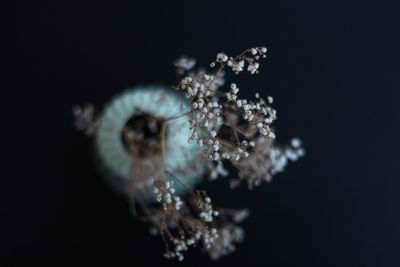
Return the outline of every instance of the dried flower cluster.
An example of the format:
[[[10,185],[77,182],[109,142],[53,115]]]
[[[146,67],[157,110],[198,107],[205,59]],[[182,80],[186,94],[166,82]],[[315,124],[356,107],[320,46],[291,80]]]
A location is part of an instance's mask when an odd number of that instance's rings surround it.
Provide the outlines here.
[[[200,246],[210,255],[212,259],[216,259],[235,250],[235,243],[242,241],[244,236],[244,230],[235,224],[243,221],[249,214],[248,210],[232,210],[216,207],[211,204],[211,198],[207,196],[206,192],[193,189],[189,189],[189,195],[184,203],[180,198],[175,196],[171,197],[174,193],[172,181],[165,181],[157,180],[154,184],[154,193],[158,202],[162,203],[162,207],[150,207],[142,206],[144,215],[142,219],[152,225],[151,232],[154,234],[160,234],[165,243],[166,249],[164,256],[169,259],[176,258],[180,261],[184,259],[184,253],[190,246]]]
[[[158,205],[154,206],[148,204],[137,195],[130,193],[131,201],[137,215],[152,226],[152,233],[161,235],[166,247],[165,257],[183,260],[185,251],[192,246],[201,246],[214,260],[235,250],[235,243],[243,241],[244,230],[236,225],[244,220],[249,214],[248,210],[232,210],[214,206],[207,192],[192,188],[184,183],[178,176],[169,169],[166,160],[168,156],[165,133],[168,126],[168,121],[186,117],[190,120],[191,132],[188,142],[198,144],[204,156],[201,160],[207,164],[210,181],[228,176],[227,163],[237,169],[237,178],[230,179],[230,187],[235,187],[244,182],[251,189],[265,181],[270,182],[274,174],[283,171],[289,161],[294,161],[303,156],[304,152],[299,139],[294,138],[288,146],[275,145],[275,135],[272,126],[277,117],[276,111],[272,108],[273,98],[269,96],[265,100],[257,92],[252,100],[239,97],[239,86],[232,82],[225,88],[225,71],[233,71],[236,75],[245,71],[258,75],[260,66],[259,60],[266,57],[267,48],[263,47],[255,47],[233,57],[222,52],[217,54],[216,59],[209,65],[216,70],[209,72],[202,70],[192,71],[197,60],[183,56],[173,63],[183,77],[175,88],[178,92],[182,92],[189,102],[191,110],[164,121],[154,117],[151,121],[158,120],[161,131],[158,135],[158,128],[153,126],[152,141],[154,146],[159,147],[159,155],[153,156],[151,160],[163,162],[155,165],[159,168],[151,178],[151,190]],[[93,108],[75,109],[77,127],[89,134],[96,132],[93,116]],[[184,198],[178,195],[175,186],[179,184],[189,194]],[[136,136],[132,132],[128,137],[128,144],[131,136]],[[138,143],[131,142],[134,148]],[[141,140],[147,140],[141,135]],[[140,213],[135,209],[139,207]]]
[[[75,118],[75,127],[83,132],[87,135],[90,136],[94,134],[96,130],[96,123],[97,125],[94,115],[95,111],[93,105],[89,104],[85,105],[87,106],[82,107],[78,106],[74,106],[73,109],[73,114]]]
[[[305,152],[301,145],[300,140],[296,138],[292,139],[291,144],[287,146],[282,146],[274,145],[271,139],[263,137],[258,137],[255,141],[254,149],[248,158],[232,163],[238,171],[238,178],[230,180],[230,187],[233,188],[237,187],[242,182],[246,182],[249,188],[252,189],[256,186],[259,186],[263,181],[270,182],[275,174],[283,171],[289,161],[295,161],[300,157],[304,156]]]
[[[247,180],[250,188],[259,185],[261,181],[271,181],[271,175],[284,169],[288,160],[295,160],[304,154],[304,150],[299,145],[295,150],[287,148],[283,152],[281,147],[273,145],[275,134],[271,125],[277,117],[276,112],[271,106],[273,99],[270,95],[265,101],[257,92],[254,100],[241,99],[238,94],[240,90],[236,83],[231,83],[228,89],[223,90],[224,80],[224,69],[231,69],[236,75],[246,70],[252,74],[258,73],[259,65],[258,60],[266,57],[267,48],[263,47],[256,47],[247,50],[235,57],[230,57],[222,52],[217,54],[216,59],[209,65],[213,68],[218,68],[215,74],[209,74],[203,71],[197,72],[190,72],[181,81],[175,89],[184,92],[191,104],[192,110],[190,114],[193,133],[188,142],[196,141],[200,146],[204,146],[205,155],[213,162],[209,164],[210,179],[214,180],[221,176],[227,176],[227,171],[222,165],[224,160],[230,161],[239,171],[239,179],[231,183],[232,187],[237,185],[239,180]]]

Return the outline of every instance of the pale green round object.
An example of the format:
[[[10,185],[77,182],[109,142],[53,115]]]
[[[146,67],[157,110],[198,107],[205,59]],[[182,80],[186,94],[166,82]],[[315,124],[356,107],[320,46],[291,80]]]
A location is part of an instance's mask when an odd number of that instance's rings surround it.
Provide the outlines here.
[[[190,107],[185,99],[169,88],[164,86],[138,86],[127,90],[113,98],[106,106],[100,118],[95,137],[95,145],[97,157],[105,178],[110,185],[119,193],[126,194],[126,188],[130,181],[133,161],[132,157],[124,145],[121,136],[123,130],[128,120],[134,116],[143,113],[147,113],[159,118],[165,119],[179,117],[173,120],[169,120],[166,129],[166,161],[169,172],[179,174],[179,180],[190,187],[194,187],[201,181],[205,169],[204,165],[199,166],[201,155],[201,150],[198,144],[189,144],[188,140],[192,133],[190,126],[188,115],[181,116],[191,110]],[[186,191],[186,187],[175,181],[174,186],[178,195],[182,194]],[[144,198],[151,201],[155,198],[147,192]],[[152,186],[153,181],[150,178],[148,186]],[[197,163],[197,167],[193,169],[193,163]],[[176,178],[169,177],[172,181]]]

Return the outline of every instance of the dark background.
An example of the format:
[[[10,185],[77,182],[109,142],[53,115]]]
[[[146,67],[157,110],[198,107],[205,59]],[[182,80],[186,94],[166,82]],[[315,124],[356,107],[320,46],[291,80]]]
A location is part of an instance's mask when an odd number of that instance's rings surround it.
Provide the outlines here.
[[[12,220],[4,227],[6,234],[1,238],[2,266],[239,266],[400,266],[399,161],[400,130],[399,89],[400,5],[394,1],[166,1],[20,1],[16,2],[16,89],[8,92],[4,105],[12,111],[12,134],[16,141],[11,154],[17,164],[11,175],[12,183],[6,190],[4,221]],[[215,263],[197,251],[188,252],[183,264],[162,259],[163,245],[159,238],[151,237],[146,226],[138,222],[130,216],[127,203],[115,195],[103,181],[94,164],[91,141],[72,127],[71,106],[91,101],[99,108],[115,94],[130,86],[155,83],[174,84],[176,80],[171,62],[181,54],[196,55],[201,66],[208,64],[220,50],[234,55],[247,48],[261,45],[269,47],[268,58],[261,63],[261,73],[257,76],[244,75],[238,79],[243,96],[251,96],[257,91],[274,97],[278,113],[277,130],[278,140],[285,142],[295,135],[301,137],[307,150],[306,158],[291,165],[271,183],[249,192],[244,188],[234,191],[228,190],[226,181],[203,185],[221,206],[252,208],[252,215],[245,223],[246,241],[238,246],[237,252]]]

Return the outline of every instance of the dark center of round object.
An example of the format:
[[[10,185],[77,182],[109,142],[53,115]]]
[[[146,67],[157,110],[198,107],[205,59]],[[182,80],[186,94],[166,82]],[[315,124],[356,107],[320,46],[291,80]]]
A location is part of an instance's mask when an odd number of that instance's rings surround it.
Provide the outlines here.
[[[151,157],[161,153],[161,140],[163,137],[161,136],[162,126],[164,122],[147,114],[143,114],[139,115],[135,115],[126,122],[124,129],[122,133],[122,140],[127,150],[132,154],[139,157]]]

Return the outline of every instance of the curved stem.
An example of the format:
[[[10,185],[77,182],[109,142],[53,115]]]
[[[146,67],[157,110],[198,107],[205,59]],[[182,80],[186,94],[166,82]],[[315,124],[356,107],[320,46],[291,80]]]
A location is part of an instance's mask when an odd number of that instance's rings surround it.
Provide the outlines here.
[[[162,157],[162,161],[163,167],[165,174],[167,171],[166,152],[166,123],[164,122],[162,123],[161,132],[161,141]]]

